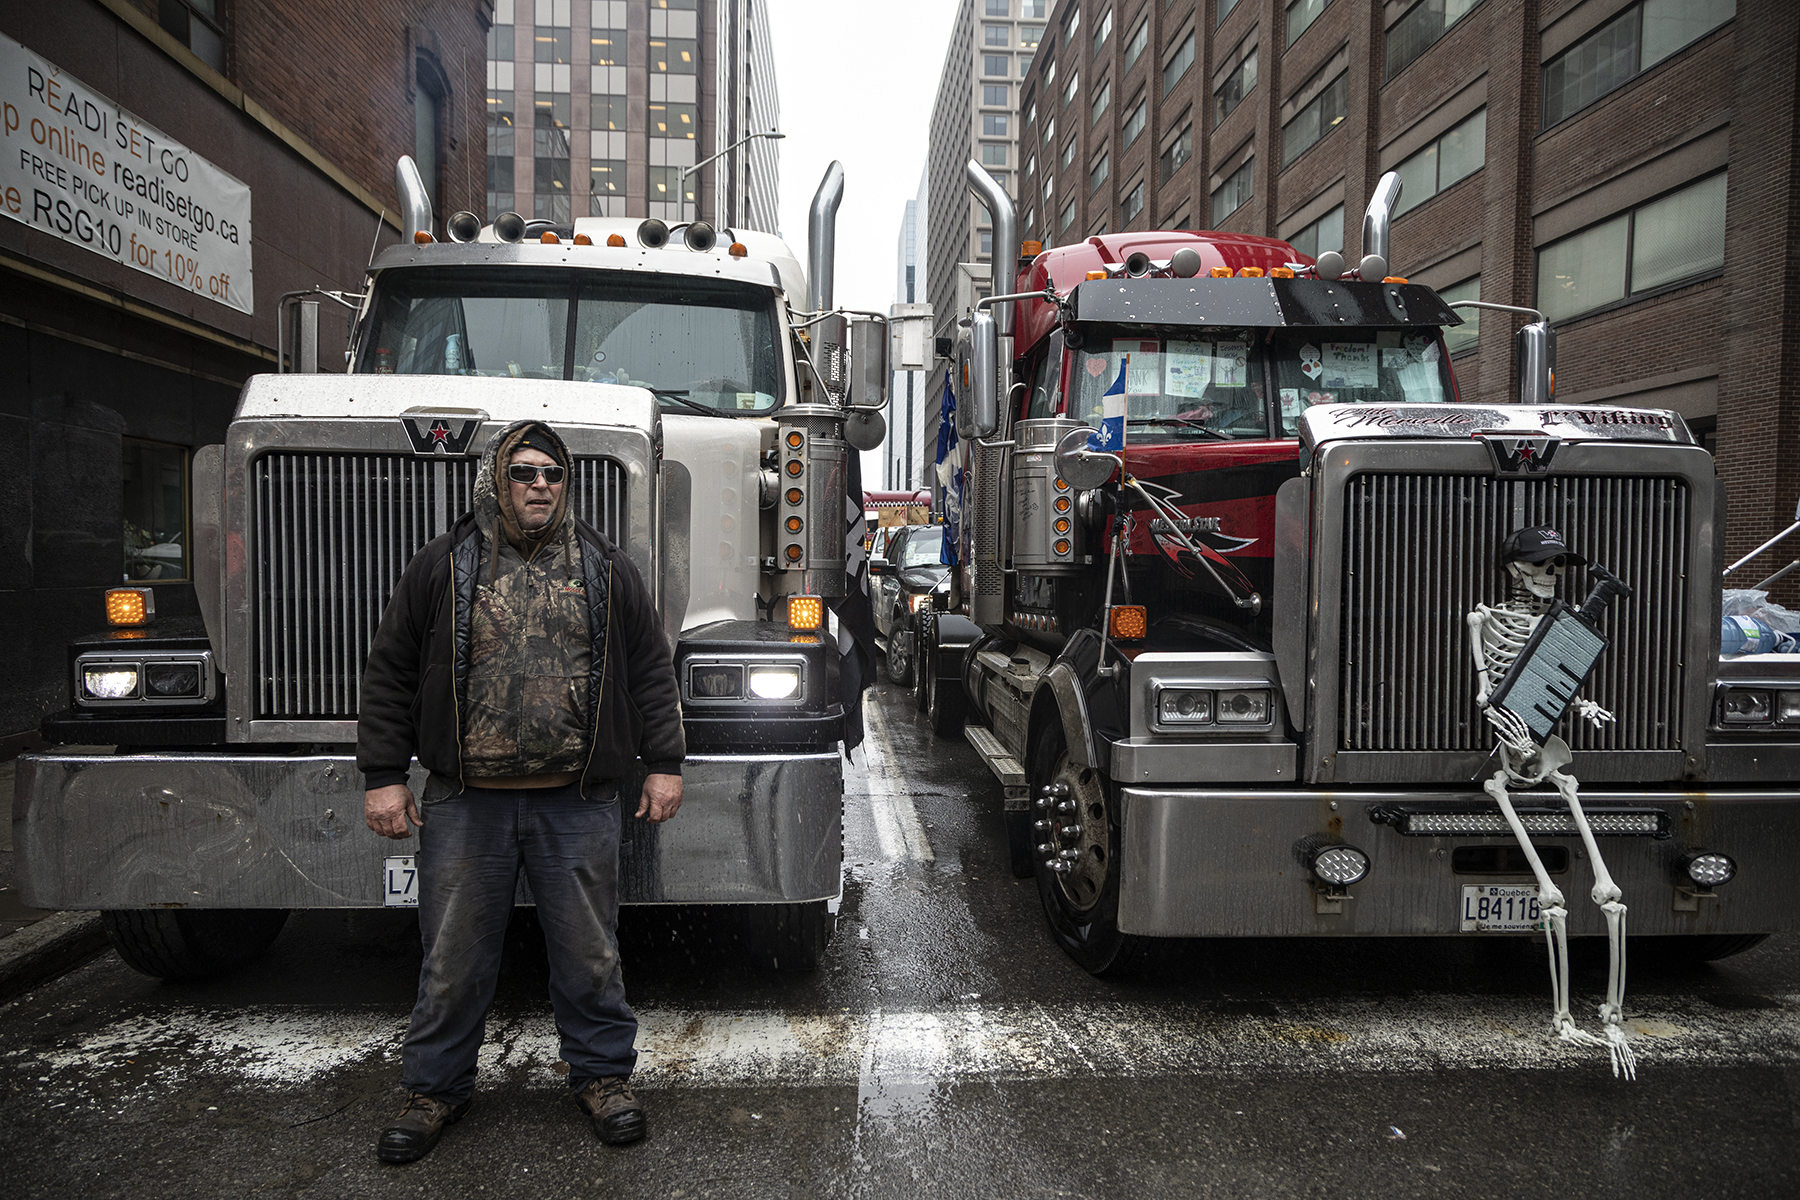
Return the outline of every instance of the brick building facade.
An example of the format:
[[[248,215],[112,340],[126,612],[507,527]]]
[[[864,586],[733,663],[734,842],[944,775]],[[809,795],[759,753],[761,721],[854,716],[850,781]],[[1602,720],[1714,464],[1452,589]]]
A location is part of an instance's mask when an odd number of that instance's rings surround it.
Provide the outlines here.
[[[1393,270],[1453,297],[1541,308],[1558,327],[1558,399],[1577,404],[1638,404],[1678,410],[1715,450],[1732,498],[1727,551],[1740,554],[1791,521],[1800,486],[1800,347],[1800,6],[1769,0],[1057,0],[1021,92],[1020,237],[1057,245],[1099,233],[1159,228],[1222,229],[1284,237],[1309,254],[1336,247],[1356,262],[1362,212],[1380,174],[1398,169],[1405,183],[1392,234]],[[1512,393],[1512,321],[1490,312],[1451,340],[1464,397],[1500,403]]]
[[[159,619],[197,613],[188,564],[192,451],[222,439],[244,379],[277,366],[277,312],[284,294],[317,287],[355,293],[372,250],[397,239],[394,162],[403,153],[419,158],[440,224],[448,211],[482,208],[485,179],[484,59],[491,0],[60,0],[56,3],[0,2],[0,49],[9,64],[0,89],[14,109],[77,93],[83,113],[20,121],[7,131],[9,164],[27,151],[28,171],[0,188],[0,464],[9,482],[0,492],[0,634],[16,670],[0,700],[0,736],[17,744],[46,712],[67,704],[67,642],[103,624],[101,592],[128,577],[154,587]],[[154,176],[157,153],[140,160],[86,130],[137,123],[143,139],[182,148],[163,165],[183,174],[216,170],[230,196],[206,209],[242,233],[230,251],[252,273],[222,286],[232,302],[209,296],[198,272],[186,285],[175,276],[208,254],[212,227],[177,239],[153,274],[128,262],[167,215],[142,199],[120,227],[122,251],[83,237],[96,218],[118,212],[124,167]],[[349,314],[327,302],[320,320],[321,369],[341,369]]]

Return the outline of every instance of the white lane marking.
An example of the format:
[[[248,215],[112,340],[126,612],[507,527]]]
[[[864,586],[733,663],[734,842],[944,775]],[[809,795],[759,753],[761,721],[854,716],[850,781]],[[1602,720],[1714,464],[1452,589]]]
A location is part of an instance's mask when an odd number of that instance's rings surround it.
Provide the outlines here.
[[[902,790],[905,784],[883,715],[878,704],[864,703],[866,765],[865,769],[871,812],[883,857],[889,860],[934,861],[934,855],[911,797]]]
[[[1190,1075],[1396,1073],[1466,1069],[1605,1069],[1605,1057],[1554,1042],[1542,998],[1458,997],[1399,1005],[1384,999],[1318,1000],[1279,1005],[1280,1016],[1242,1016],[1188,1004],[970,1005],[934,1010],[810,1014],[763,1011],[640,1010],[638,1081],[648,1087],[855,1086],[863,1097],[897,1096],[919,1085],[972,1080],[1105,1079]],[[227,1076],[249,1086],[288,1088],[374,1058],[397,1066],[405,1014],[364,1010],[324,1014],[302,1009],[174,1010],[152,1016],[124,1018],[56,1049],[18,1048],[3,1054],[8,1066],[55,1089],[89,1090],[100,1077],[131,1090],[165,1093],[190,1078]],[[1800,994],[1777,997],[1779,1008],[1718,1008],[1701,999],[1658,996],[1642,1002],[1625,1021],[1647,1076],[1662,1068],[1800,1064]],[[492,1019],[480,1063],[489,1075],[546,1070],[559,1058],[559,1040],[549,1015]]]

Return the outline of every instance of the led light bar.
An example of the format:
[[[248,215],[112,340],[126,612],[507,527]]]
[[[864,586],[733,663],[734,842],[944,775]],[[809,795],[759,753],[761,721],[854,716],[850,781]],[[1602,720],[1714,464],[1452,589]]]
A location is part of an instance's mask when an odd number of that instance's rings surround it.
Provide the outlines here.
[[[1513,831],[1499,810],[1456,812],[1409,812],[1400,817],[1400,831],[1407,836],[1508,836]],[[1660,836],[1665,832],[1666,816],[1657,810],[1613,811],[1587,812],[1588,824],[1596,836]],[[1546,836],[1579,836],[1573,817],[1568,812],[1519,812],[1521,822],[1527,833]]]

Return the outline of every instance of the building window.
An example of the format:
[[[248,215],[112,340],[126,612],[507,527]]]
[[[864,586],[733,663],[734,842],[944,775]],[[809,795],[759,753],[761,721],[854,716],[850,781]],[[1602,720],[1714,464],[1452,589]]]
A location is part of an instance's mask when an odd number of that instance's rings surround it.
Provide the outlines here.
[[[647,108],[649,136],[690,140],[696,139],[698,105],[651,101]],[[623,97],[612,98],[619,103],[621,116],[623,112]],[[624,128],[623,123],[618,128]]]
[[[1047,174],[1043,183],[1043,197],[1047,205],[1053,196],[1055,179],[1054,175]]]
[[[1145,128],[1147,105],[1141,100],[1127,116],[1122,124],[1121,141],[1122,147],[1130,147]]]
[[[1341,252],[1343,248],[1344,207],[1340,205],[1286,239],[1298,253],[1314,259],[1328,250]]]
[[[534,177],[533,216],[563,223],[571,221],[570,158],[570,98],[567,93],[539,92],[534,98]]]
[[[590,96],[590,120],[592,129],[622,132],[626,131],[627,97],[596,94]]]
[[[1385,79],[1391,80],[1414,61],[1468,13],[1481,0],[1421,0],[1387,30]]]
[[[985,16],[1005,18],[1010,15],[1010,0],[985,0]]]
[[[653,38],[649,42],[649,62],[651,73],[678,74],[697,74],[697,39]]]
[[[497,23],[489,28],[487,48],[487,56],[489,60],[497,62],[512,62],[515,54],[514,43],[514,35],[515,27],[509,23]]]
[[[1043,139],[1046,143],[1050,143],[1054,142],[1056,130],[1056,126],[1054,117],[1046,123],[1043,135]]]
[[[989,257],[992,253],[993,235],[991,231],[984,231],[979,233],[979,257]]]
[[[488,175],[487,198],[487,215],[489,222],[502,213],[514,209],[514,136],[513,91],[490,91],[487,95]]]
[[[1141,181],[1126,194],[1121,203],[1121,224],[1127,224],[1131,221],[1144,209],[1144,185]]]
[[[1010,74],[1009,57],[1005,55],[983,55],[983,75],[991,77],[1005,77]]]
[[[1018,56],[1019,70],[1018,74],[1021,79],[1025,78],[1029,73],[1033,60],[1033,56],[1029,54],[1022,54]]]
[[[603,27],[597,22],[590,30],[590,65],[624,66],[626,62],[627,38],[626,28]],[[596,5],[596,10],[602,6]]]
[[[1050,85],[1054,83],[1057,72],[1057,64],[1053,59],[1047,64],[1044,75],[1044,83],[1047,94],[1048,93]]]
[[[1081,19],[1081,11],[1078,3],[1072,5],[1070,15],[1066,18],[1063,30],[1064,43],[1067,45],[1079,28]]]
[[[1007,171],[988,168],[988,173],[1004,190],[1008,190],[1008,175]]]
[[[997,143],[985,142],[980,145],[983,165],[1005,166],[1008,162],[1008,146],[1004,143]]]
[[[1124,47],[1124,55],[1123,60],[1124,68],[1128,70],[1133,66],[1147,45],[1148,29],[1148,19],[1146,16],[1139,24]]]
[[[1010,33],[1008,25],[984,25],[984,45],[992,47],[1005,47],[1010,45]]]
[[[1537,307],[1552,321],[1566,319],[1643,293],[1717,272],[1723,267],[1727,175],[1722,172],[1539,250],[1537,257]]]
[[[1110,104],[1110,79],[1102,84],[1095,94],[1092,107],[1092,119],[1096,124]]]
[[[159,0],[158,19],[161,27],[190,49],[205,63],[221,74],[225,73],[223,23],[219,0]]]
[[[1286,44],[1291,47],[1298,38],[1313,24],[1331,0],[1294,0],[1288,6],[1286,12]]]
[[[1093,46],[1094,54],[1098,56],[1104,44],[1110,36],[1113,26],[1113,10],[1109,8],[1100,19],[1097,25],[1093,39]]]
[[[1064,147],[1060,159],[1060,168],[1065,171],[1069,168],[1076,154],[1077,144],[1076,139],[1072,137]]]
[[[1213,191],[1211,196],[1213,225],[1217,227],[1231,214],[1252,197],[1254,157],[1247,159]]]
[[[1044,27],[1040,26],[1023,25],[1019,27],[1020,39],[1020,45],[1025,48],[1035,50],[1041,42]]]
[[[1075,99],[1079,89],[1079,72],[1071,73],[1064,95],[1065,107]]]
[[[1477,349],[1480,309],[1456,309],[1464,324],[1451,327],[1445,327],[1442,331],[1448,353],[1453,357]],[[1438,291],[1438,295],[1446,304],[1466,300],[1478,301],[1480,297],[1480,277],[1476,276]]]
[[[1304,106],[1282,129],[1284,168],[1328,134],[1345,118],[1347,111],[1347,72],[1339,75]]]
[[[590,160],[590,216],[624,216],[623,204],[626,190],[626,163],[622,160],[597,160]]]
[[[1215,93],[1215,124],[1222,122],[1254,87],[1257,79],[1257,54],[1253,47]]]
[[[1192,149],[1192,126],[1190,122],[1181,129],[1172,143],[1165,149],[1160,159],[1160,184],[1167,184],[1173,176],[1191,157]]]
[[[1035,126],[1037,118],[1037,107],[1034,99],[1028,107],[1024,123],[1027,128]]]
[[[1625,11],[1563,52],[1543,67],[1543,124],[1547,128],[1578,112],[1721,25],[1735,15],[1735,0],[1647,0]]]
[[[1090,193],[1103,185],[1108,177],[1109,169],[1109,154],[1105,154],[1090,168]]]
[[[1020,17],[1026,19],[1045,20],[1051,0],[1021,0]]]
[[[1007,107],[1009,99],[1009,86],[1005,85],[983,85],[983,105],[993,107]]]
[[[1024,168],[1024,177],[1031,178],[1035,173],[1035,153],[1029,156]]]
[[[191,538],[188,526],[188,452],[182,447],[126,438],[122,440],[124,581],[189,579],[188,555]]]
[[[682,204],[693,204],[695,197],[695,182],[698,178],[697,174],[688,177],[685,194],[682,189],[681,168],[672,166],[649,166],[647,177],[647,197],[652,205],[662,204],[668,207],[664,210],[670,215],[677,215]],[[653,208],[652,215],[658,215]]]
[[[982,118],[984,136],[1006,136],[1008,132],[1008,118],[1007,114],[983,113]]]
[[[1184,75],[1194,60],[1195,50],[1195,34],[1190,32],[1175,54],[1163,69],[1163,92],[1166,96]]]
[[[1239,0],[1216,0],[1216,24],[1221,24],[1235,7]]]
[[[1395,212],[1396,216],[1418,206],[1483,166],[1485,155],[1485,109],[1481,109],[1395,167],[1403,185]]]
[[[572,30],[566,26],[539,25],[535,27],[534,44],[534,61],[541,63],[567,64],[571,61],[572,45]]]
[[[1059,232],[1066,232],[1074,222],[1076,210],[1076,203],[1072,198],[1062,211],[1059,221]]]

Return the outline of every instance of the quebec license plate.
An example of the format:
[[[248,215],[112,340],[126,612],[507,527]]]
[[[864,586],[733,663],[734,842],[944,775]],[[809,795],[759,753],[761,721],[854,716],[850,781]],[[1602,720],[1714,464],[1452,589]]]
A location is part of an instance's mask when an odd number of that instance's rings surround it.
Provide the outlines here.
[[[418,873],[413,856],[387,857],[384,863],[383,880],[384,905],[388,907],[416,907],[418,903]]]
[[[1464,932],[1532,932],[1541,930],[1543,918],[1540,906],[1538,888],[1534,885],[1463,885],[1461,891],[1460,930]]]

